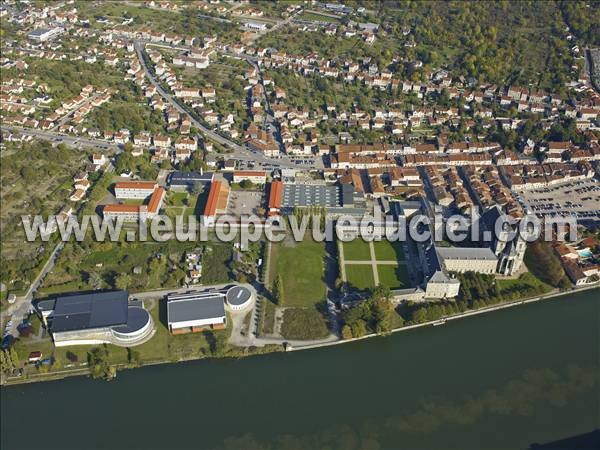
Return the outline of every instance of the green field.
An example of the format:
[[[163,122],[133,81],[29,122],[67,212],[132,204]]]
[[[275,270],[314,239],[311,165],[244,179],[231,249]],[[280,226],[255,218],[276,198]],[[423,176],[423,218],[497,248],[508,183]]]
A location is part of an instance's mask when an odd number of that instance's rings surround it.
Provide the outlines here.
[[[517,279],[496,279],[499,290],[502,295],[508,294],[512,292],[518,292],[522,291],[535,290],[542,293],[551,291],[553,287],[545,283],[529,272],[521,274]]]
[[[375,286],[374,281],[372,266],[369,264],[358,264],[350,265],[346,264],[345,268],[347,279],[348,284],[353,288],[359,290],[371,289]]]
[[[351,261],[364,260],[371,260],[371,256],[369,247],[369,243],[359,238],[360,239],[355,239],[349,242],[342,242],[343,247],[344,255],[345,260]]]
[[[376,259],[379,261],[385,261],[404,260],[404,253],[401,241],[390,241],[384,238],[380,241],[373,241]]]
[[[180,207],[187,206],[186,203],[187,198],[188,200],[188,193],[186,192],[174,192],[170,191],[168,195],[166,201],[166,203],[170,206]]]
[[[388,287],[392,289],[408,288],[409,284],[409,280],[407,270],[405,265],[385,265],[381,264],[377,267],[380,285]]]
[[[294,308],[285,310],[283,316],[283,323],[281,329],[281,333],[284,338],[289,339],[307,340],[312,339],[318,339],[326,337],[329,333],[327,326],[327,322],[324,316],[318,310],[307,308]]]
[[[273,245],[271,253],[270,280],[271,284],[277,275],[281,275],[283,281],[284,299],[284,306],[313,306],[325,298],[324,266],[325,248],[323,243],[318,243],[309,238],[301,242],[281,242]]]

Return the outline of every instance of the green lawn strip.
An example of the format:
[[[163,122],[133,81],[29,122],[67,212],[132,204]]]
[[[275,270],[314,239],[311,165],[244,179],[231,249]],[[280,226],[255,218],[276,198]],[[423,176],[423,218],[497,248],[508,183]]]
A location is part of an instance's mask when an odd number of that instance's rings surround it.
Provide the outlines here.
[[[370,252],[369,243],[361,239],[355,239],[351,241],[343,243],[344,256],[345,260],[351,261],[364,260],[371,260],[371,256]]]
[[[391,265],[379,264],[377,267],[379,277],[379,281],[382,286],[385,286],[391,289],[399,289],[408,287],[409,283],[406,266],[402,265],[394,266],[396,265]]]
[[[170,192],[167,198],[167,202],[169,206],[186,206],[185,202],[184,202],[188,197],[188,196],[187,192]]]
[[[166,324],[166,302],[163,298],[150,312],[154,322],[156,333],[150,340],[143,344],[132,348],[132,351],[137,352],[142,363],[169,360],[173,361],[211,355],[217,352],[226,352],[228,348],[227,341],[231,333],[231,320],[228,315],[228,327],[224,330],[206,330],[202,332],[177,335],[172,335],[169,331]]]
[[[301,242],[297,242],[289,246],[283,241],[272,246],[270,275],[271,281],[278,275],[282,276],[284,296],[284,306],[311,306],[323,300],[325,296],[326,287],[323,279],[324,271],[324,262],[325,248],[323,243],[319,243],[308,238]]]
[[[374,280],[372,266],[369,264],[346,264],[345,266],[347,281],[351,288],[359,290],[363,290],[370,289],[374,287]]]
[[[285,339],[298,340],[320,339],[326,337],[329,333],[326,320],[318,310],[313,308],[289,308],[284,311],[283,316],[283,322],[281,328],[281,334]]]
[[[44,287],[38,291],[38,297],[42,297],[60,293],[67,292],[73,292],[78,291],[84,288],[84,284],[82,280],[75,280],[64,283],[52,285],[50,286]]]
[[[261,320],[261,333],[266,334],[272,334],[274,330],[276,306],[270,301],[266,299],[262,299],[261,306],[264,310]]]
[[[373,241],[376,258],[379,261],[385,261],[404,260],[404,253],[403,249],[402,242],[398,241],[390,241],[386,239],[382,239],[381,241]]]
[[[519,293],[531,292],[532,293],[545,293],[552,290],[552,286],[549,285],[540,280],[531,273],[527,272],[522,274],[516,279],[497,279],[496,281],[501,295],[510,297],[515,296]]]
[[[125,199],[120,201],[126,205],[130,205],[137,206],[142,205],[146,203],[145,200],[141,199]]]

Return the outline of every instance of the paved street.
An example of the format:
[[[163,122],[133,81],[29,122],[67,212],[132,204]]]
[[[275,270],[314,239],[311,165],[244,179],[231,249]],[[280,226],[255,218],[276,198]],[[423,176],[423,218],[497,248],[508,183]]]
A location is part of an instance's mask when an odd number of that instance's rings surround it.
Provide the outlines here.
[[[268,158],[259,152],[253,151],[248,148],[222,136],[199,122],[184,104],[180,102],[164,89],[150,71],[143,56],[144,52],[145,41],[137,40],[135,43],[135,48],[141,65],[149,81],[156,87],[157,91],[161,96],[181,113],[188,116],[194,127],[200,130],[203,135],[210,140],[220,144],[232,150],[231,158],[243,161],[248,161],[253,162],[259,166],[265,166],[285,168],[294,168],[299,167],[286,155],[276,159]],[[239,56],[222,52],[231,56],[240,57],[247,60],[251,64],[258,68],[257,60],[247,55]]]
[[[65,243],[60,241],[53,250],[48,260],[41,271],[31,284],[25,295],[17,298],[14,304],[10,305],[6,312],[2,315],[5,317],[12,317],[12,325],[8,331],[14,336],[18,336],[17,326],[21,323],[23,318],[27,316],[32,307],[31,302],[34,294],[40,286],[47,274],[53,270],[57,258],[64,247]]]
[[[113,149],[118,152],[122,151],[119,145],[114,143],[99,139],[87,138],[67,135],[52,131],[48,131],[12,126],[1,125],[0,128],[4,133],[8,131],[47,140],[57,144],[64,143],[72,147],[79,147],[83,146],[88,147],[92,147],[98,150],[106,150]]]

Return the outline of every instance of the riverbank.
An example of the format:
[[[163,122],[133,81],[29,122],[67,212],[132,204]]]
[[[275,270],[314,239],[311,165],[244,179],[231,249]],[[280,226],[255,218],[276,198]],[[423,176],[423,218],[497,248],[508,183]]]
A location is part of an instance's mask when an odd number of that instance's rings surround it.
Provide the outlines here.
[[[244,448],[345,449],[349,448],[413,450],[456,447],[465,450],[478,450],[483,448],[526,449],[587,433],[598,427],[598,357],[600,300],[597,290],[557,297],[556,301],[538,302],[435,327],[416,329],[404,334],[396,333],[381,339],[368,339],[349,345],[292,353],[271,353],[258,358],[224,359],[126,370],[110,383],[78,377],[55,382],[12,386],[2,390],[1,447],[12,450],[38,448],[67,450],[81,448],[84,441],[96,449],[121,448],[124,441],[139,449],[221,449]],[[98,433],[98,426],[110,416],[110,433]],[[69,439],[47,439],[66,426]],[[158,426],[147,426],[161,416]]]
[[[328,338],[322,342],[303,345],[300,341],[283,341],[280,343],[274,342],[262,347],[256,347],[254,352],[243,353],[233,356],[212,356],[185,358],[177,360],[161,360],[146,362],[139,364],[114,364],[117,371],[129,370],[144,367],[210,359],[238,359],[284,351],[295,351],[315,349],[360,341],[376,337],[433,326],[440,326],[449,321],[461,319],[488,313],[513,307],[562,297],[567,295],[580,293],[593,290],[600,289],[598,285],[581,287],[563,291],[554,291],[543,295],[502,303],[473,310],[469,310],[462,313],[444,317],[440,319],[401,327],[392,330],[386,334],[371,333],[357,338],[332,340]],[[10,386],[47,381],[51,381],[90,374],[90,370],[86,367],[77,369],[35,374],[31,374],[28,378],[20,377],[8,377],[4,379],[2,385]],[[240,347],[241,353],[245,349]]]
[[[447,321],[461,319],[517,306],[546,300],[553,299],[571,294],[575,294],[596,289],[600,289],[600,285],[595,285],[576,288],[564,291],[554,291],[544,295],[507,302],[472,310],[466,311],[462,313],[444,317],[438,320],[430,321],[412,325],[408,325],[391,330],[389,334],[412,330],[423,327],[443,325]],[[358,341],[380,336],[385,336],[382,334],[372,333],[357,338],[345,339],[337,341],[290,348],[286,351],[294,351],[325,347]]]

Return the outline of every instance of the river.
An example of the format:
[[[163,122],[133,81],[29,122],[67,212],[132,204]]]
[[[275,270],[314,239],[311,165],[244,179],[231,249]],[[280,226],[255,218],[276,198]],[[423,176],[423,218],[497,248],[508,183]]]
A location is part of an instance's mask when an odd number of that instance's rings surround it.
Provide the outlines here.
[[[600,427],[600,366],[599,361],[600,295],[594,290],[451,322],[441,326],[424,328],[332,347],[230,360],[208,360],[141,368],[120,372],[116,380],[108,382],[76,377],[65,380],[9,387],[1,389],[1,449],[20,448],[71,449],[96,448],[184,449],[219,448],[244,449],[262,448],[473,449],[528,449],[535,443],[546,443],[590,432]]]

